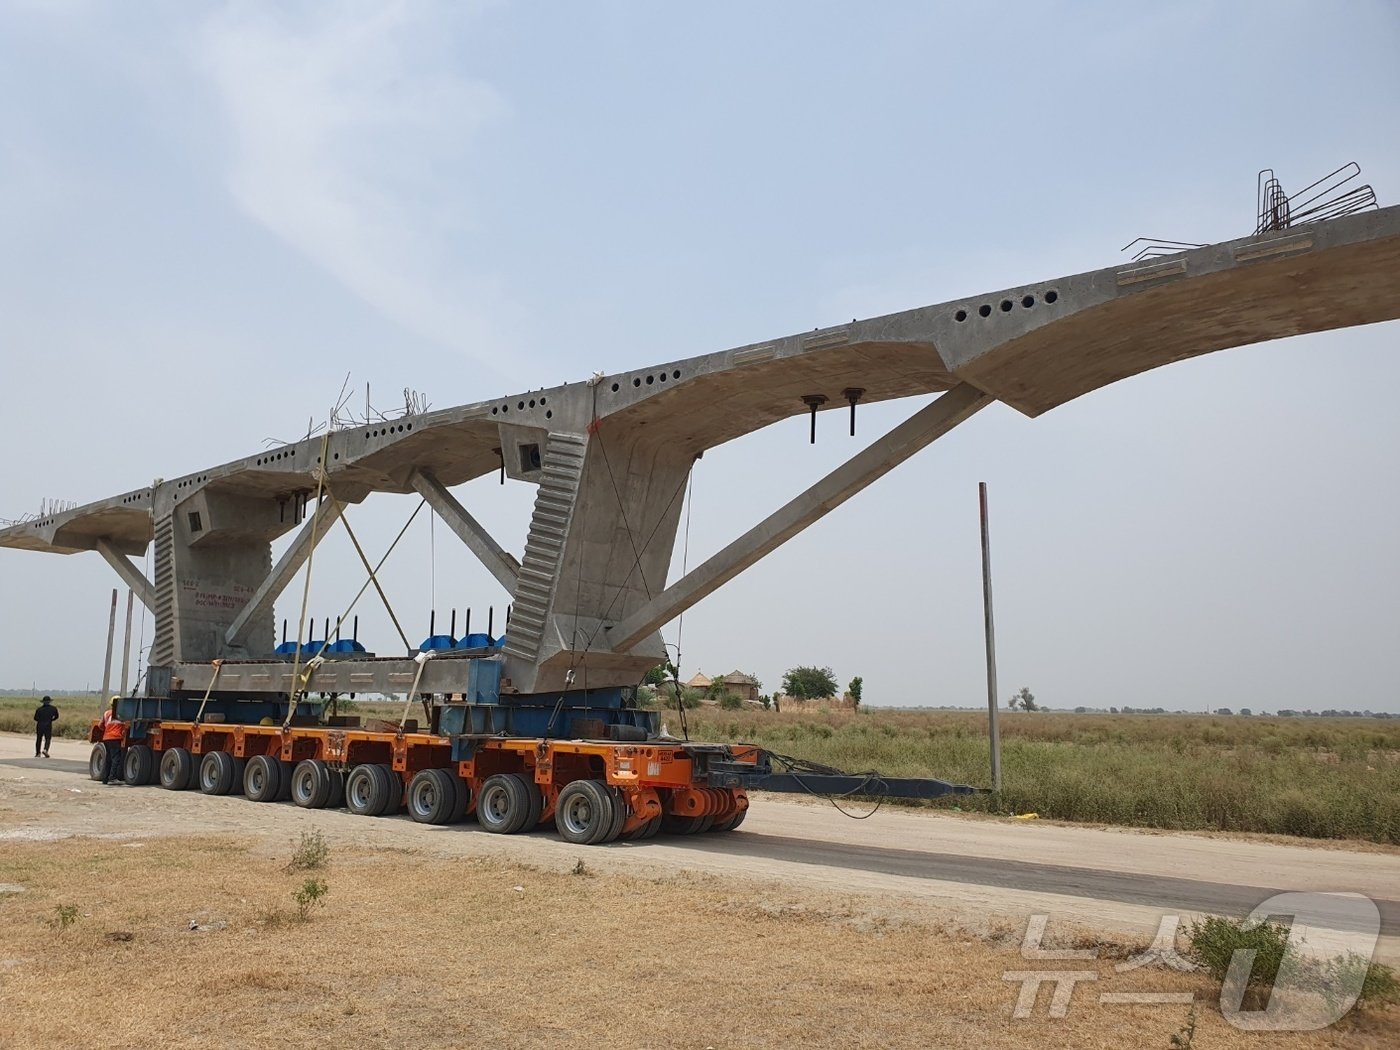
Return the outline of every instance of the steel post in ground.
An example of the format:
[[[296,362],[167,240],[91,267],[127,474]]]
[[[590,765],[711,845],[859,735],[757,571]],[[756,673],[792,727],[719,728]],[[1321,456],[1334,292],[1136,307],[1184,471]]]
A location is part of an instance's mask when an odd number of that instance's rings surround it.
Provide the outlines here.
[[[1002,783],[999,733],[996,658],[990,556],[988,500],[986,482],[979,482],[979,499],[984,607],[984,621],[992,788],[994,792],[1000,792]]]
[[[130,645],[131,641],[134,599],[134,591],[129,589],[126,613],[119,691],[120,695],[126,695],[130,668]]]
[[[110,678],[115,636],[116,617],[118,598],[118,590],[113,588],[111,596],[109,619],[109,628],[106,646],[101,692],[104,704],[110,695]]]

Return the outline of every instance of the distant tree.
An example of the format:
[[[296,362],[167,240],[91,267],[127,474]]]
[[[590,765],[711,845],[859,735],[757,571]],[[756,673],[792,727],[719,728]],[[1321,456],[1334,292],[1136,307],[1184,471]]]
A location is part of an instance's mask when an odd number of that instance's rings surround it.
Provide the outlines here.
[[[1119,714],[1119,708],[1115,707],[1110,707],[1109,712],[1112,714]]]
[[[772,705],[772,697],[768,694],[761,694],[759,697],[759,701],[764,709],[767,710],[771,709]]]
[[[790,669],[785,673],[783,680],[783,692],[787,695],[800,699],[828,699],[834,697],[838,686],[832,671],[828,666],[820,668],[804,666]]]
[[[650,686],[656,686],[667,680],[670,675],[669,666],[664,663],[657,665],[649,670],[643,678],[643,684]]]
[[[1017,693],[1012,696],[1008,702],[1008,707],[1012,710],[1020,709],[1028,712],[1035,711],[1039,709],[1034,697],[1028,687],[1022,687]]]
[[[689,710],[698,707],[705,695],[702,691],[694,689],[683,689],[680,694],[678,701],[673,699],[673,703],[678,703],[678,706],[682,705]]]
[[[721,693],[719,697],[719,705],[722,709],[731,710],[737,710],[745,708],[744,700],[736,694],[726,690]]]
[[[860,676],[855,676],[848,684],[847,691],[851,697],[853,702],[853,707],[858,708],[862,700],[863,678]]]
[[[1240,715],[1243,716],[1248,717],[1252,716],[1252,710],[1249,708],[1240,708]]]

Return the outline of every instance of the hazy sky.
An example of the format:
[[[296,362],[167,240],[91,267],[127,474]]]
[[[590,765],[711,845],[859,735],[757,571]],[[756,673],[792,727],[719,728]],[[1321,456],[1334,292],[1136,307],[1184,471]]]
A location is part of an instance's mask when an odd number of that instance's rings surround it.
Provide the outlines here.
[[[386,407],[412,386],[440,408],[1122,262],[1121,246],[1139,235],[1209,242],[1252,230],[1256,171],[1268,165],[1294,190],[1354,158],[1384,204],[1400,203],[1400,9],[1393,3],[1042,3],[114,4],[0,2],[0,400],[4,421],[0,517],[37,511],[46,496],[83,502],[248,454],[325,416],[347,373]],[[1025,684],[1047,705],[1400,709],[1400,323],[1220,352],[1123,382],[1030,421],[1001,404],[985,411],[695,608],[684,619],[682,673],[751,670],[771,689],[795,663],[830,664],[842,682],[859,673],[872,704],[976,704],[984,698],[976,482],[990,483],[1002,698]],[[0,686],[98,687],[112,575],[99,556],[0,551]],[[798,418],[708,453],[695,470],[689,565],[699,561],[918,406],[915,400],[864,409],[858,442],[830,415],[814,448]],[[503,610],[504,592],[425,511],[387,567],[390,597],[415,636],[427,634],[429,606]],[[484,478],[457,492],[510,550],[522,548],[533,488]],[[312,611],[334,617],[362,581],[351,549],[338,532],[318,552]],[[368,547],[382,552],[418,501],[379,495],[349,514]],[[360,638],[382,653],[400,650],[386,616],[364,602]],[[278,617],[297,615],[300,582],[279,602]]]

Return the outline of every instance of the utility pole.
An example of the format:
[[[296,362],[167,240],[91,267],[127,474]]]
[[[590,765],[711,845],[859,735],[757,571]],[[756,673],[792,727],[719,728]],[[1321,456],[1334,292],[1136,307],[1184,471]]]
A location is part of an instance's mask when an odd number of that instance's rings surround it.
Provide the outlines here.
[[[984,607],[984,629],[985,635],[989,728],[992,786],[994,792],[1001,792],[1002,782],[998,714],[998,698],[990,554],[988,502],[986,482],[979,482],[979,499]]]
[[[109,619],[109,629],[107,639],[102,684],[102,698],[104,703],[110,694],[110,683],[111,669],[114,645],[118,596],[118,589],[112,589]]]

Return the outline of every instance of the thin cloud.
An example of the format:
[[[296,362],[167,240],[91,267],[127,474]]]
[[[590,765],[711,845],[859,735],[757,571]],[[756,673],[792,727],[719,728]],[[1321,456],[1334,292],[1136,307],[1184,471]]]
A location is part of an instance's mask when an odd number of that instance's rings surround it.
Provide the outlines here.
[[[497,318],[511,309],[501,282],[455,262],[476,233],[470,211],[463,204],[467,150],[483,127],[505,115],[506,105],[494,87],[457,74],[442,42],[459,27],[457,13],[434,6],[387,4],[325,13],[317,6],[296,14],[234,6],[209,19],[199,35],[198,64],[210,81],[233,134],[228,189],[244,212],[317,264],[385,316],[416,335],[484,360],[501,349]]]

